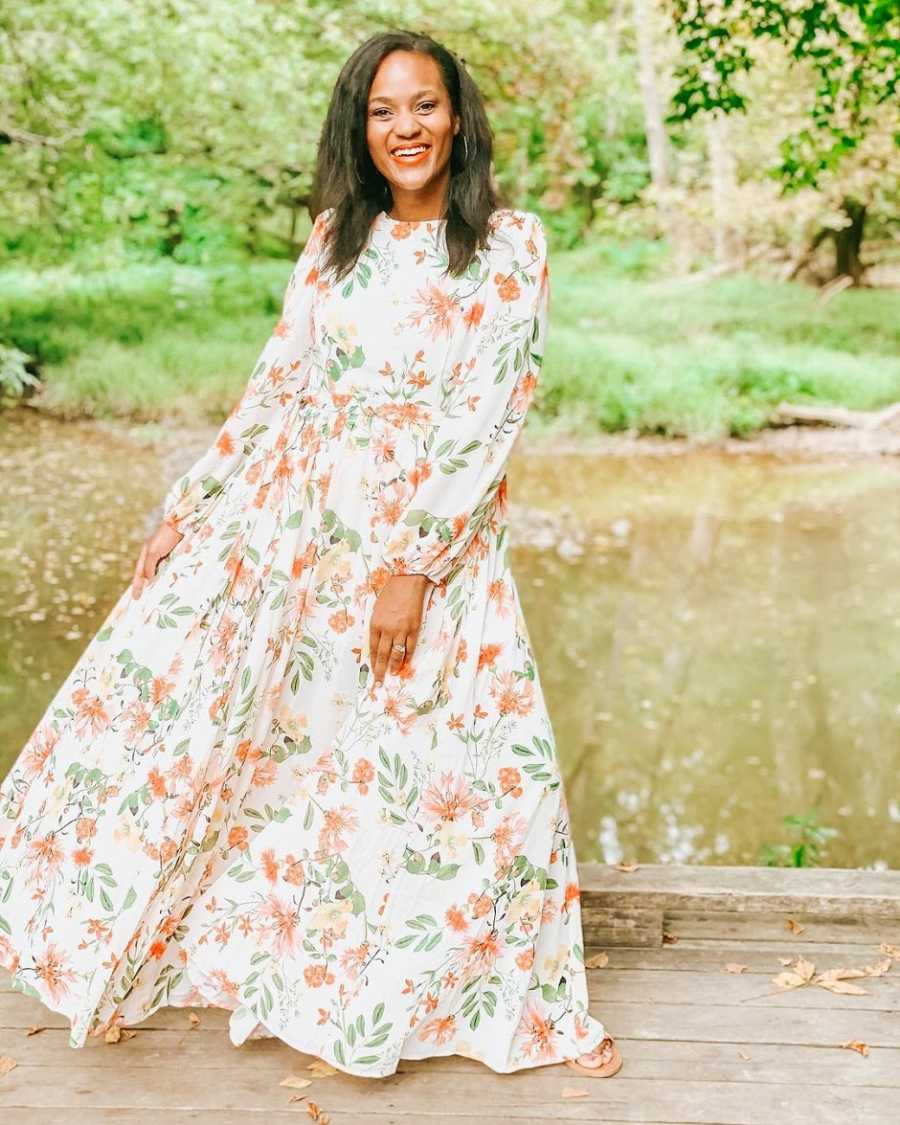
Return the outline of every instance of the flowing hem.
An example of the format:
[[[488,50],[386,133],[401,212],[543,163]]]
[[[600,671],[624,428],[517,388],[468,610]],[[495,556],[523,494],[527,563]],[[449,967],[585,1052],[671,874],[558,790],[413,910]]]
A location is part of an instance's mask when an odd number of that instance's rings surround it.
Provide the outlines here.
[[[17,956],[7,957],[2,955],[12,948],[7,942],[6,950],[0,950],[0,965],[10,976],[13,990],[37,1000],[47,1009],[65,1017],[70,1023],[69,1047],[81,1049],[89,1037],[98,1038],[116,1023],[123,1028],[139,1028],[161,1009],[215,1009],[231,1013],[227,1028],[229,1040],[237,1048],[249,1039],[276,1037],[294,1050],[321,1059],[337,1070],[356,1077],[379,1078],[395,1075],[400,1060],[414,1061],[455,1055],[480,1062],[494,1072],[505,1074],[538,1067],[563,1064],[564,1058],[537,1058],[525,1060],[514,1066],[498,1066],[480,1051],[464,1052],[453,1049],[430,1049],[424,1044],[413,1044],[407,1038],[399,1055],[391,1063],[379,1070],[368,1067],[362,1068],[340,1063],[329,1050],[326,1041],[275,1030],[245,1005],[237,1003],[232,1007],[211,996],[221,997],[221,988],[206,981],[201,970],[192,971],[190,957],[182,968],[191,986],[189,1003],[171,999],[137,1019],[119,1020],[115,1011],[105,1023],[90,1031],[85,1030],[88,1022],[75,1006],[53,998],[22,979],[20,971],[13,970],[12,965],[17,963]],[[599,1026],[600,1032],[595,1042],[583,1047],[573,1058],[599,1048],[607,1033],[603,1024],[593,1016],[588,1018]],[[76,1026],[83,1028],[76,1034]]]

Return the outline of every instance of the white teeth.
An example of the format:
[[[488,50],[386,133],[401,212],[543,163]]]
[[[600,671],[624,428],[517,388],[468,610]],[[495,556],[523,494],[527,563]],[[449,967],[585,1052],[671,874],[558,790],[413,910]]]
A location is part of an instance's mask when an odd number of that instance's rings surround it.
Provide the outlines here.
[[[426,150],[428,146],[418,146],[414,148],[400,149],[394,151],[394,155],[399,156],[410,155],[414,155]]]

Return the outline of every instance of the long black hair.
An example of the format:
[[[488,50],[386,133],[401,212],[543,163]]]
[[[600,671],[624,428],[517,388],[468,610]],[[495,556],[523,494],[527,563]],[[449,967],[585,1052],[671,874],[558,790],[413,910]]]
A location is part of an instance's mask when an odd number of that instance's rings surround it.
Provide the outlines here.
[[[324,270],[332,270],[338,280],[351,271],[368,237],[374,217],[393,206],[390,185],[371,160],[366,137],[369,92],[378,66],[387,55],[397,50],[424,53],[436,61],[461,128],[453,140],[445,231],[448,256],[447,273],[459,276],[467,269],[479,247],[486,245],[490,217],[499,204],[491,178],[492,134],[480,92],[459,58],[428,35],[402,30],[377,33],[362,43],[346,61],[335,84],[319,143],[311,206],[312,218],[330,207],[336,211],[329,225]]]

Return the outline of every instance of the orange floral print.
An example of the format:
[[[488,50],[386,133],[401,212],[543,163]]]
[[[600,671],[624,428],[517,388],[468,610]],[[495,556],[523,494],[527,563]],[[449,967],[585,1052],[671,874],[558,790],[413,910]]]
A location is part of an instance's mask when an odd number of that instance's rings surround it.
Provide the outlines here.
[[[331,212],[320,215],[290,277],[280,314],[246,386],[209,448],[166,492],[162,515],[183,536],[136,600],[124,589],[0,786],[0,961],[17,988],[66,1016],[73,1048],[112,1025],[138,1024],[162,1006],[214,1005],[230,1010],[229,1036],[236,1046],[262,1029],[350,1074],[373,1077],[395,1073],[400,1059],[459,1052],[504,1073],[558,1061],[596,1048],[606,1031],[588,1009],[576,861],[553,736],[507,550],[507,461],[536,390],[544,350],[549,293],[544,228],[530,212],[500,210],[465,277],[447,276],[443,224],[376,218],[361,266],[337,285],[324,265]],[[374,686],[368,631],[375,600],[394,574],[428,578],[418,643],[399,673]]]

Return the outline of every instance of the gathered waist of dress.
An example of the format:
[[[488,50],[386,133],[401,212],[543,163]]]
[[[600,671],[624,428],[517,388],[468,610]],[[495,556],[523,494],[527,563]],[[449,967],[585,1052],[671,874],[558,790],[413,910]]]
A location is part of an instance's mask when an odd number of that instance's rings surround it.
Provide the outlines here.
[[[427,405],[400,399],[376,387],[366,386],[352,386],[345,389],[329,388],[321,386],[313,390],[308,389],[300,394],[298,401],[302,409],[313,417],[345,414],[348,425],[354,428],[362,421],[379,420],[395,428],[408,428],[411,422],[434,416]]]

